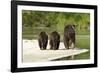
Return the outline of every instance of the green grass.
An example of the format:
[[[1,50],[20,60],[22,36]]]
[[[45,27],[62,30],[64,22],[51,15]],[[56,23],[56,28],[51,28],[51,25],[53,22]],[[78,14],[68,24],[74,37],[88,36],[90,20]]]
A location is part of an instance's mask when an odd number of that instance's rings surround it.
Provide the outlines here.
[[[90,44],[90,40],[89,35],[86,37],[83,36],[85,35],[81,35],[81,38],[77,37],[76,43],[76,47],[80,48],[87,49],[89,50],[89,52],[88,52],[75,56],[75,59],[89,59],[90,57]],[[83,38],[82,39],[82,37],[83,37]]]
[[[76,47],[81,48],[85,48],[89,49],[90,48],[89,44],[90,46],[90,39],[89,35],[77,35],[76,38]]]

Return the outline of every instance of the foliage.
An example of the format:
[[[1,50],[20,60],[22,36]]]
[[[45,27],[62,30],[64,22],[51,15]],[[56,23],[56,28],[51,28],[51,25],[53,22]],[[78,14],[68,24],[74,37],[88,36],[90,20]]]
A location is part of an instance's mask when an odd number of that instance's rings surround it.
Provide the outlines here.
[[[76,25],[78,30],[81,30],[82,28],[86,30],[88,29],[86,28],[88,28],[90,24],[89,25],[90,21],[90,14],[88,13],[79,13],[65,12],[55,12],[41,11],[35,11],[27,10],[23,10],[22,13],[22,18],[23,20],[22,21],[23,27],[33,27],[31,28],[38,27],[44,27],[51,28],[58,31],[62,31],[63,30],[65,25],[69,24],[73,24]]]

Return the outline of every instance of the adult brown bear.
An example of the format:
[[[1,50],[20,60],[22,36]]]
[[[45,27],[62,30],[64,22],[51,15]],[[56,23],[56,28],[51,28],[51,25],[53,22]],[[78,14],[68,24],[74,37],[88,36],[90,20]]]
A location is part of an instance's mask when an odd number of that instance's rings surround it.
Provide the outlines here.
[[[49,45],[50,43],[50,49],[55,50],[57,50],[59,48],[60,40],[60,36],[58,32],[55,31],[51,33],[50,36],[50,40]]]
[[[64,29],[64,44],[66,49],[73,48],[71,49],[75,48],[75,25],[66,25]],[[71,46],[72,46],[72,47],[71,48]]]
[[[47,36],[46,32],[42,31],[44,32],[40,32],[38,40],[39,46],[41,50],[45,50],[47,46],[48,40],[48,34]]]

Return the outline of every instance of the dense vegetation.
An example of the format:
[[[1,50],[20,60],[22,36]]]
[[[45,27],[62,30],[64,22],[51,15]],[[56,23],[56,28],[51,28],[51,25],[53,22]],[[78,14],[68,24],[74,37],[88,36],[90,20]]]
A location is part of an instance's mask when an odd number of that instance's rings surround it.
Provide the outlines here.
[[[88,13],[78,13],[64,12],[54,12],[40,11],[31,11],[23,10],[22,13],[23,24],[22,22],[23,26],[23,27],[27,27],[38,28],[42,30],[42,26],[44,29],[46,28],[50,29],[49,28],[53,30],[53,29],[59,31],[61,31],[62,32],[64,28],[64,26],[68,24],[72,24],[76,25],[76,30],[80,31],[81,30],[88,30],[89,28],[90,23],[89,25],[90,21],[89,23],[90,19],[90,14]]]

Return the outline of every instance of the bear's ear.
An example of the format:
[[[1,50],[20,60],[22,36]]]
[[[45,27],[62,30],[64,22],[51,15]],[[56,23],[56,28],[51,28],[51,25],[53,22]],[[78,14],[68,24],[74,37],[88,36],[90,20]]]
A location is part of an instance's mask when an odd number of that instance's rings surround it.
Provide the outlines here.
[[[75,29],[75,25],[71,25],[74,27]]]

